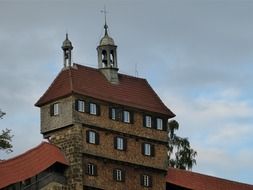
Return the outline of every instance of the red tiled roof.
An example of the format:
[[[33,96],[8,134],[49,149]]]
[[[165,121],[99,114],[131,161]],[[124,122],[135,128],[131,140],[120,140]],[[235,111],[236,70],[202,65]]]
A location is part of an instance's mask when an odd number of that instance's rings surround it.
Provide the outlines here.
[[[60,150],[59,148],[54,145],[44,142],[43,141],[40,145],[18,156],[8,160],[0,162],[0,189],[9,185],[22,181],[38,174],[51,166],[55,163],[60,163],[64,165],[68,165],[68,164],[63,154]]]
[[[194,190],[253,190],[253,185],[246,184],[233,181],[231,181],[219,178],[205,175],[189,171],[182,170],[173,168],[169,168],[167,174],[167,182],[178,186]]]
[[[75,64],[74,67],[67,69],[61,71],[58,75],[54,81],[45,93],[38,101],[35,105],[40,107],[50,102],[69,95],[75,93],[114,103],[137,108],[163,114],[169,117],[173,117],[175,116],[163,103],[158,96],[145,79],[119,74],[119,84],[116,85],[109,82],[107,80],[101,72],[97,69]]]

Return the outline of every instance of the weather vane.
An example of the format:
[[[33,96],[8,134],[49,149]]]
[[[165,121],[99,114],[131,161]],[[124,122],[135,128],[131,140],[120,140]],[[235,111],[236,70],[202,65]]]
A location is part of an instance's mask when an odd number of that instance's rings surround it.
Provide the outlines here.
[[[100,11],[102,12],[100,13],[104,13],[105,25],[107,25],[106,22],[107,24],[106,20],[107,22],[106,15],[108,12],[106,9],[106,6],[104,4],[104,9]]]

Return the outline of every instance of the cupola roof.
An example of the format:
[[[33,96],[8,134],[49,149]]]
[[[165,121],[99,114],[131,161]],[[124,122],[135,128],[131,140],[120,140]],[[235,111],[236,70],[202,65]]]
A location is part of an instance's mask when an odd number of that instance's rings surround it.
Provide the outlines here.
[[[66,32],[66,38],[63,43],[62,48],[64,50],[71,49],[72,51],[73,47],[71,42],[68,38],[68,34]]]
[[[114,43],[113,37],[112,39],[108,34],[108,30],[107,32],[108,28],[108,27],[106,23],[105,23],[104,27],[105,31],[105,33],[103,37],[100,41],[100,46],[107,45],[114,45],[112,46],[116,45]]]

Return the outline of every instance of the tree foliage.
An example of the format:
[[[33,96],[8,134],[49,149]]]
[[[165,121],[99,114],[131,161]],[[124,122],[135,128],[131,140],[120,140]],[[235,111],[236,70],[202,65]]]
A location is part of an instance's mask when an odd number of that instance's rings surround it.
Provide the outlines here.
[[[11,143],[12,141],[13,135],[11,135],[11,130],[6,128],[7,129],[3,130],[2,131],[0,134],[0,150],[3,150],[7,152],[7,153],[12,152],[12,147],[13,147]],[[2,120],[3,116],[7,113],[5,113],[0,110],[0,117]]]
[[[179,129],[179,123],[175,120],[171,120],[168,124],[169,132],[168,137],[169,135],[168,148],[169,166],[172,167],[186,170],[191,170],[194,164],[195,165],[196,165],[196,161],[195,157],[197,156],[197,152],[191,148],[189,140],[187,138],[183,138],[176,135],[175,132],[175,131]]]
[[[13,135],[11,135],[11,131],[10,129],[6,129],[1,131],[3,132],[0,134],[0,150],[5,150],[7,153],[12,152],[12,147],[13,147],[11,143]]]

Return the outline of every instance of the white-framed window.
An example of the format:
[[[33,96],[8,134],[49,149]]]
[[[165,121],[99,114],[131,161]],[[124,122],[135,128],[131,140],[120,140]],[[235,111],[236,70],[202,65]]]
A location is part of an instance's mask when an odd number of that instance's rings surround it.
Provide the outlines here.
[[[53,107],[53,111],[54,115],[59,115],[59,104],[57,103],[55,103]]]
[[[85,102],[82,100],[77,100],[77,111],[81,112],[85,112]]]
[[[116,120],[116,109],[115,108],[111,108],[111,118],[112,120]]]
[[[130,112],[125,110],[123,112],[123,122],[128,123],[130,123]]]
[[[88,175],[92,175],[93,176],[97,175],[97,169],[96,165],[92,164],[93,163],[88,163],[87,165],[86,172]]]
[[[90,114],[95,115],[97,115],[97,105],[94,103],[90,103]]]
[[[51,105],[50,108],[50,114],[51,116],[55,116],[59,115],[59,103],[55,103]]]
[[[124,139],[121,137],[117,137],[116,140],[116,149],[121,150],[125,149],[124,148]]]
[[[153,144],[147,143],[142,143],[142,153],[143,155],[153,157],[155,154],[155,148]]]
[[[123,181],[124,180],[123,171],[120,169],[114,169],[113,172],[113,179],[116,181]]]
[[[92,144],[97,144],[95,145],[99,144],[99,134],[96,132],[91,130],[87,130],[86,133],[86,142]]]
[[[95,144],[96,134],[95,132],[91,131],[89,131],[89,143]]]
[[[159,130],[163,130],[163,120],[161,118],[157,118],[156,121],[158,131]]]
[[[141,184],[142,182],[141,186],[142,185],[145,187],[151,187],[152,185],[152,180],[151,176],[147,175],[145,175],[145,174],[141,176]]]
[[[144,155],[150,156],[151,154],[151,145],[147,143],[144,143]]]
[[[146,115],[145,118],[145,127],[151,128],[152,124],[152,117],[148,115]]]

